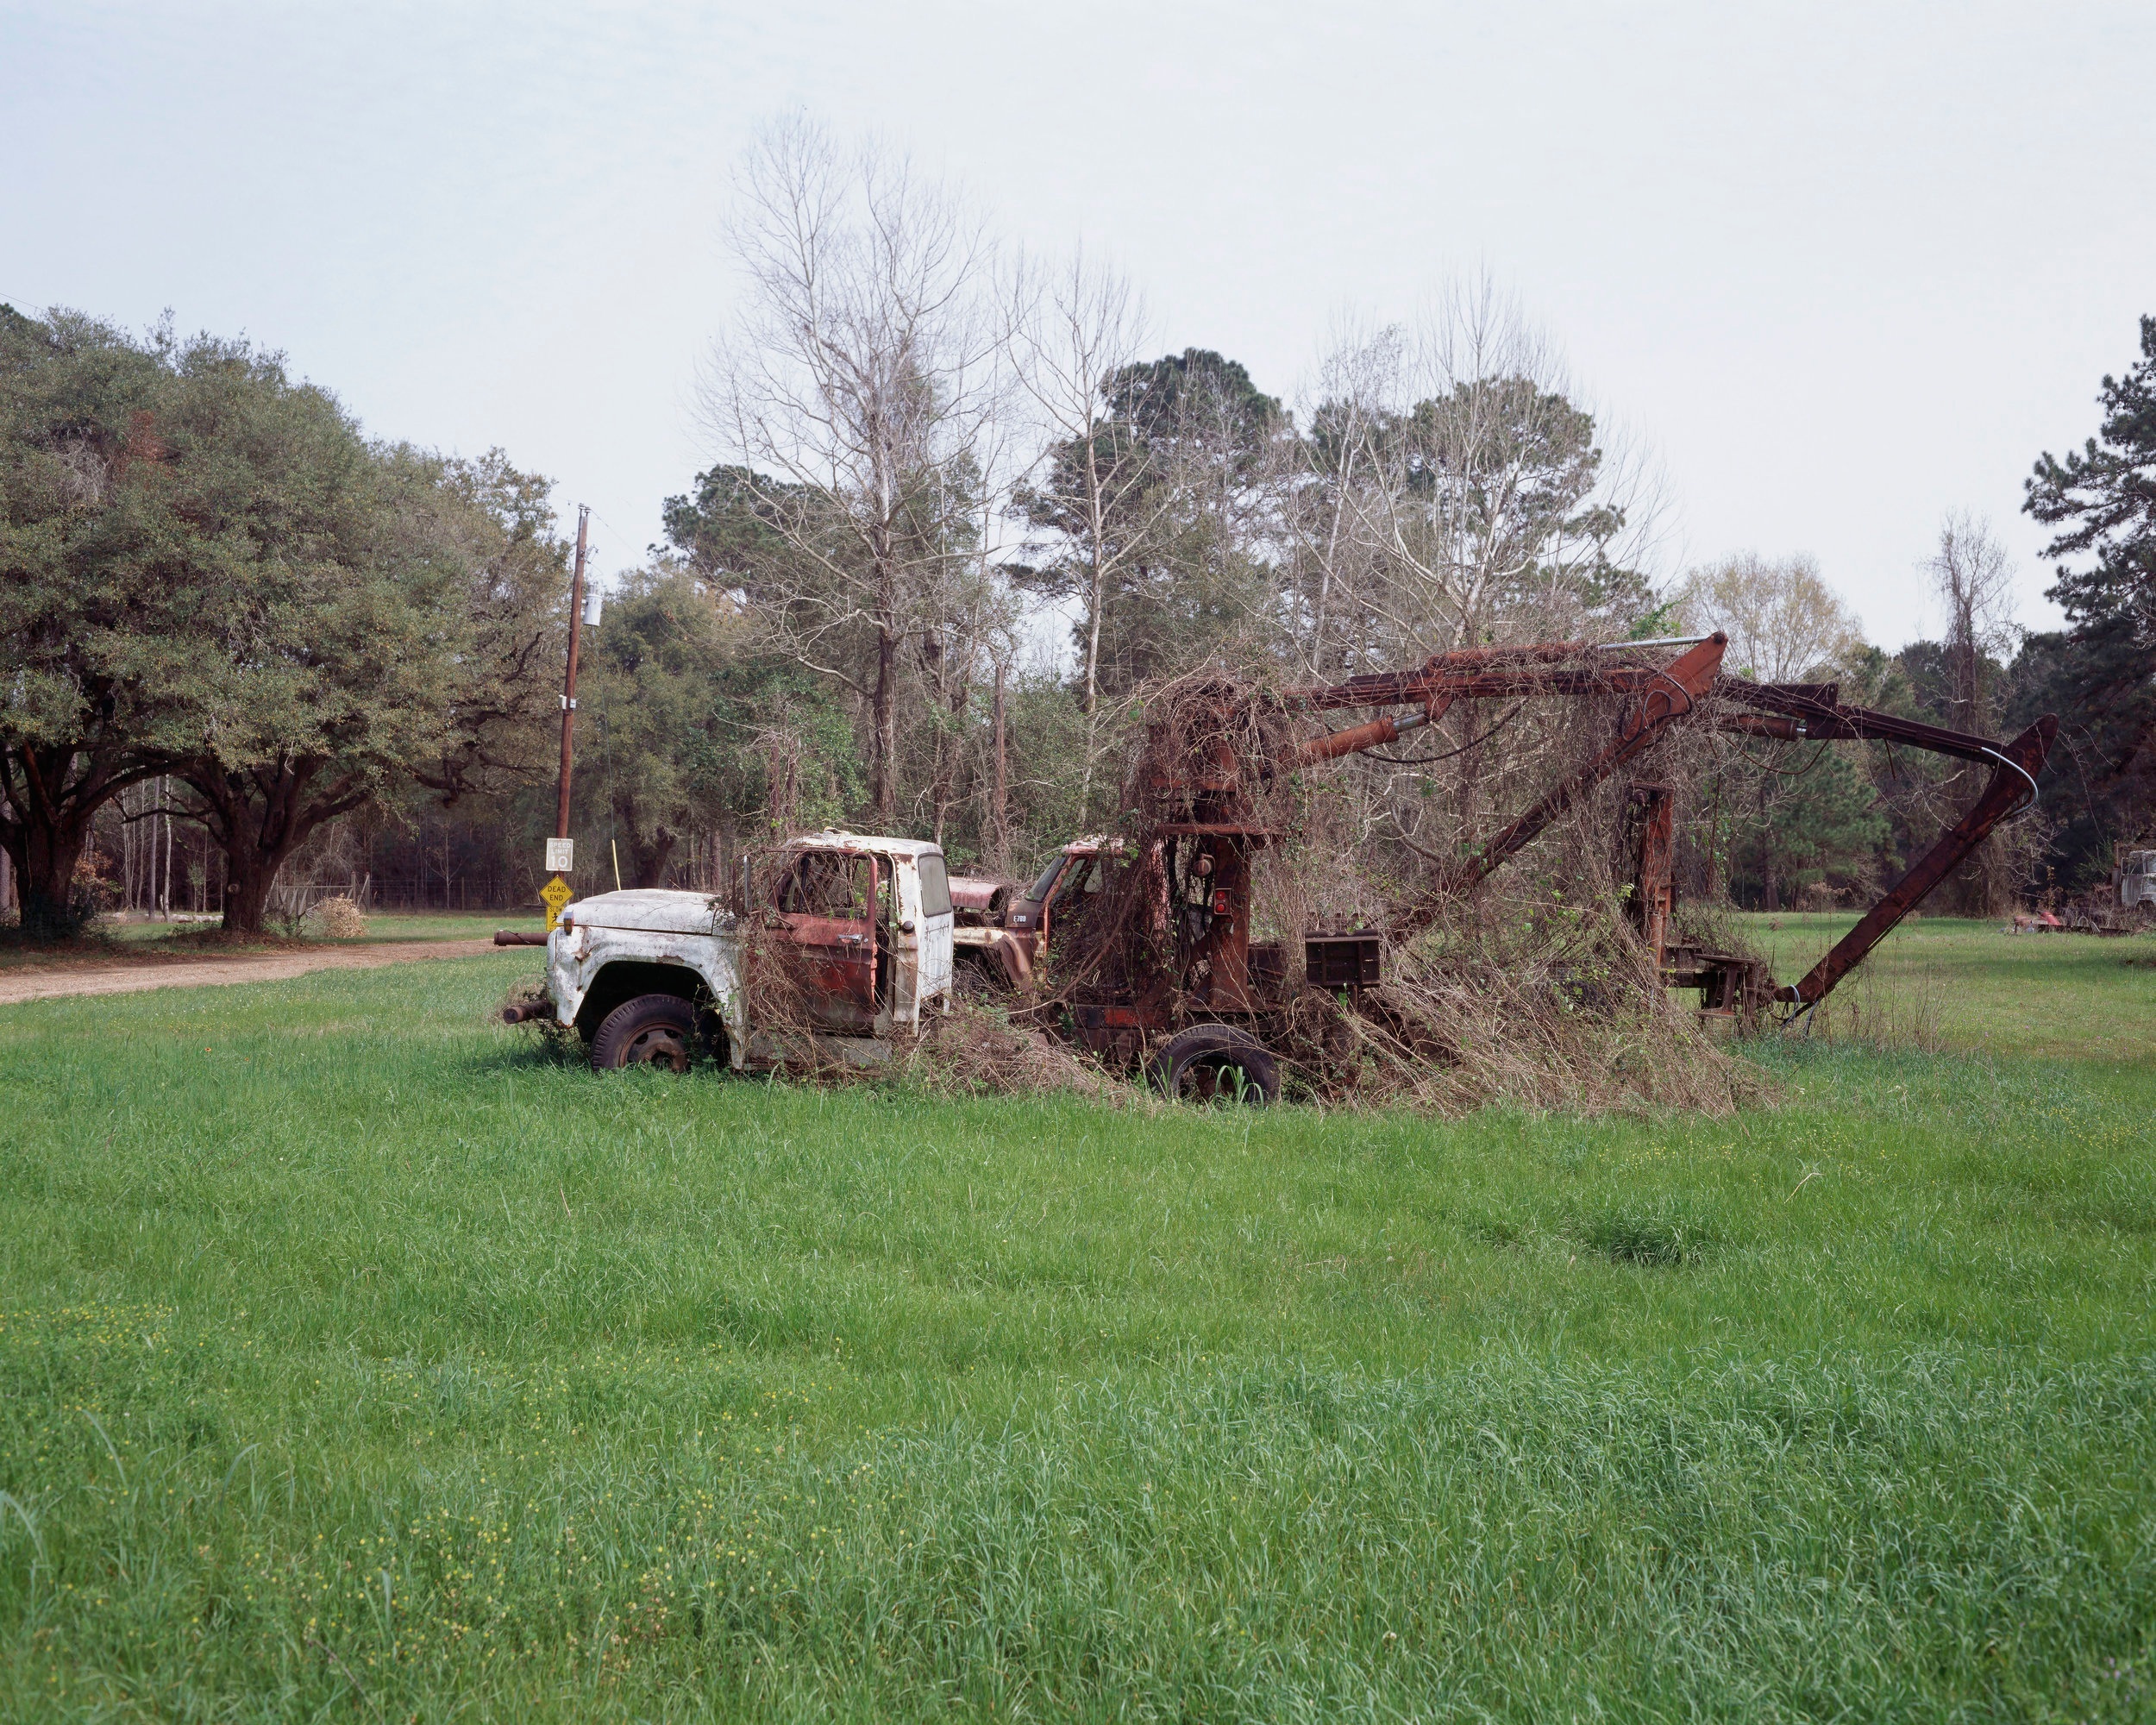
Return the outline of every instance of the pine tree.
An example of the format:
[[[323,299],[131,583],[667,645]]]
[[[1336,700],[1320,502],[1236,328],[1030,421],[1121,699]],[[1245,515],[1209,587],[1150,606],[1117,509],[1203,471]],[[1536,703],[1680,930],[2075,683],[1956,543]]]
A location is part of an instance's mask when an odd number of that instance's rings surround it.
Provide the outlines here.
[[[2065,610],[2070,627],[2061,635],[2032,637],[2016,679],[2036,700],[2058,699],[2071,737],[2087,743],[2082,771],[2096,805],[2081,821],[2084,869],[2103,863],[2093,841],[2103,826],[2131,839],[2156,815],[2156,316],[2140,319],[2140,361],[2122,378],[2104,377],[2098,398],[2104,412],[2098,435],[2060,461],[2045,453],[2026,486],[2025,511],[2060,530],[2044,553],[2062,566],[2048,595]]]

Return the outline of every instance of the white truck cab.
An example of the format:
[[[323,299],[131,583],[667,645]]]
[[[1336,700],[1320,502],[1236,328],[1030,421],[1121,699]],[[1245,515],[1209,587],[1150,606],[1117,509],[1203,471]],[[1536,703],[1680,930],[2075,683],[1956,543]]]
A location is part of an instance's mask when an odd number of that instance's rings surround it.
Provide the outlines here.
[[[700,1042],[724,1061],[746,1069],[779,1064],[800,1053],[799,1037],[813,1036],[819,1053],[867,1064],[887,1057],[893,1044],[919,1035],[925,1014],[948,1008],[953,983],[953,910],[943,853],[934,843],[829,831],[800,837],[745,860],[736,906],[717,896],[677,890],[620,890],[571,903],[547,942],[547,986],[556,1022],[580,1031],[598,1070],[648,1063],[686,1071]],[[788,959],[801,1021],[780,1026],[755,1024],[744,978],[749,947],[766,940]]]

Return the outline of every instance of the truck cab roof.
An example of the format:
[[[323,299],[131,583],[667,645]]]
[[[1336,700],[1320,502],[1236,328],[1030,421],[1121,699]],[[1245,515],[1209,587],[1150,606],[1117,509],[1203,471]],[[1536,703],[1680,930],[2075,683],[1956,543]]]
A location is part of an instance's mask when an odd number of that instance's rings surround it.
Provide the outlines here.
[[[931,853],[941,856],[941,846],[935,842],[907,839],[884,836],[860,834],[843,830],[827,830],[815,833],[798,835],[783,841],[782,849],[837,849],[912,858]]]

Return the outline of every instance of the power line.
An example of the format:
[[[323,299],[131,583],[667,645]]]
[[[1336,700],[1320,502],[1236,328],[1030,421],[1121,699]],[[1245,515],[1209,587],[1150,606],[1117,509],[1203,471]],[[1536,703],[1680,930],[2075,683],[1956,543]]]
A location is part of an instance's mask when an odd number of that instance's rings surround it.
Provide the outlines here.
[[[624,553],[625,565],[631,566],[642,561],[644,553],[637,549],[624,534],[595,510],[592,511],[592,517],[617,543]]]

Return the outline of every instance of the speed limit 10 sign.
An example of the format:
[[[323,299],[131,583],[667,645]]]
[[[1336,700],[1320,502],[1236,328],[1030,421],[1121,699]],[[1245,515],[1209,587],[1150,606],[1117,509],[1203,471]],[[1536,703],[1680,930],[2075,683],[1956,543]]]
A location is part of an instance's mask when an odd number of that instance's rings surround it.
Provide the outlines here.
[[[551,874],[565,874],[573,871],[573,840],[569,838],[549,838],[545,841],[545,870]]]

